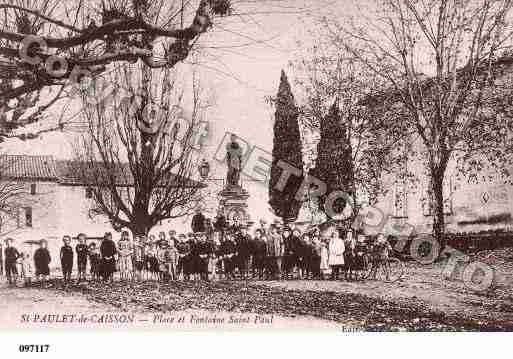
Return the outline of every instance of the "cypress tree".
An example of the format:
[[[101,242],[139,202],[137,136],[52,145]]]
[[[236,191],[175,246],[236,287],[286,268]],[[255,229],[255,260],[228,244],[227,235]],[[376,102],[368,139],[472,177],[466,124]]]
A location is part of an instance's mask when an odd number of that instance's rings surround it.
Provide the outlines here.
[[[318,202],[319,208],[331,219],[324,206],[327,196],[334,191],[343,191],[354,196],[354,175],[351,144],[345,123],[341,117],[337,98],[330,109],[329,112],[324,118],[320,125],[320,140],[317,146],[317,156],[315,168],[310,171],[310,174],[325,183],[327,188],[326,194],[320,197]],[[338,198],[333,204],[332,209],[335,214],[341,214],[346,205],[346,201],[342,198]]]
[[[285,222],[289,222],[293,221],[297,218],[302,203],[296,199],[296,194],[299,189],[302,182],[303,174],[302,145],[298,121],[299,113],[285,72],[282,69],[279,88],[275,103],[276,110],[275,112],[274,135],[273,143],[271,172],[269,184],[269,203],[275,215],[281,218]],[[283,172],[283,168],[279,164],[280,160],[284,162],[288,165],[293,167],[297,173],[290,176],[283,190],[275,188]]]

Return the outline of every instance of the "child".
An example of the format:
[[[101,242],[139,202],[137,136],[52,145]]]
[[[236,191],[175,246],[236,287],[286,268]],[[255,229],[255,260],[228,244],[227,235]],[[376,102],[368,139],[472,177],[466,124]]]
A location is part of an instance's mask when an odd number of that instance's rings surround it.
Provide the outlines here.
[[[34,256],[35,273],[36,277],[40,280],[41,287],[45,287],[45,281],[47,280],[50,273],[49,266],[51,259],[50,254],[47,248],[47,241],[43,239],[40,242],[40,247],[35,251]]]
[[[333,280],[338,280],[339,278],[340,269],[344,266],[344,259],[345,245],[343,240],[338,229],[332,228],[329,242],[328,247],[329,256],[328,259],[328,263],[332,271],[331,276]]]
[[[34,275],[33,267],[29,253],[26,253],[24,257],[24,262],[23,266],[24,274],[24,286],[26,287],[30,287],[32,283],[32,279]]]
[[[154,243],[154,242],[149,241],[151,242],[147,243],[145,252],[146,256],[146,266],[147,270],[151,273],[151,277],[153,278],[157,276],[159,272],[159,266],[157,258],[157,250]]]
[[[22,281],[19,285],[20,286],[30,286],[31,282],[32,274],[33,274],[32,267],[30,263],[30,257],[28,253],[24,253],[22,252],[16,261],[17,271]]]
[[[323,244],[317,233],[314,232],[313,235],[312,245],[310,269],[312,274],[312,278],[318,279],[322,279],[323,275],[320,267],[323,248]]]
[[[61,266],[63,274],[64,282],[66,285],[71,279],[71,275],[73,264],[73,250],[70,244],[71,242],[71,237],[66,234],[63,238],[63,245],[60,250],[60,254]]]
[[[136,279],[139,281],[143,280],[142,279],[142,272],[144,267],[145,251],[144,246],[145,240],[144,236],[137,236],[136,239],[133,252],[133,265],[135,269],[136,273]]]
[[[80,283],[81,280],[86,280],[86,270],[88,254],[88,248],[86,244],[86,236],[83,232],[77,235],[78,243],[75,248],[77,256],[77,260],[78,274],[77,283]]]
[[[177,280],[181,274],[184,281],[187,277],[189,272],[188,273],[189,268],[188,264],[189,262],[189,258],[190,246],[187,240],[187,237],[183,234],[178,235],[178,244],[176,245],[176,249],[178,253],[178,261],[176,271]]]
[[[372,267],[371,276],[372,278],[376,279],[377,273],[378,268],[382,266],[385,271],[386,279],[388,282],[390,275],[390,265],[388,260],[390,252],[393,250],[390,244],[385,237],[383,233],[379,233],[377,237],[376,241],[372,249],[374,262]]]
[[[168,267],[168,271],[170,279],[173,280],[177,280],[178,274],[177,276],[178,256],[178,251],[175,245],[175,240],[171,239],[168,241],[169,245],[166,252],[165,259]]]
[[[100,276],[100,265],[101,257],[99,249],[94,242],[89,245],[88,256],[89,254],[90,269],[91,275],[93,280],[99,280]]]
[[[168,246],[166,241],[165,240],[163,241],[159,241],[157,245],[156,254],[156,258],[158,262],[158,276],[159,280],[163,281],[167,281],[168,279],[168,268],[166,258]]]
[[[358,234],[357,239],[355,246],[354,252],[355,252],[354,262],[353,267],[357,276],[360,271],[360,279],[363,279],[364,274],[363,272],[366,268],[366,259],[365,255],[367,251],[367,247],[365,241],[365,236],[362,234]]]
[[[325,238],[321,238],[321,245],[320,260],[320,264],[319,266],[321,278],[323,280],[326,273],[329,269],[329,263],[328,265],[329,259],[328,243]]]
[[[346,237],[344,243],[346,249],[344,253],[345,271],[345,280],[352,280],[356,273],[353,271],[355,254],[354,251],[356,245],[356,241],[352,231],[350,230],[346,232]]]
[[[4,252],[5,264],[5,268],[6,276],[10,285],[16,284],[18,274],[16,266],[16,262],[20,255],[17,249],[13,245],[13,238],[6,238],[6,247]]]
[[[133,267],[132,258],[132,248],[131,244],[129,240],[129,234],[127,231],[123,231],[121,235],[121,239],[118,243],[119,262],[119,268],[121,280],[131,280],[132,278]]]
[[[299,261],[299,279],[308,279],[311,272],[312,264],[311,266],[312,254],[312,247],[310,235],[308,233],[304,233],[301,237],[298,243],[297,250],[298,257]]]

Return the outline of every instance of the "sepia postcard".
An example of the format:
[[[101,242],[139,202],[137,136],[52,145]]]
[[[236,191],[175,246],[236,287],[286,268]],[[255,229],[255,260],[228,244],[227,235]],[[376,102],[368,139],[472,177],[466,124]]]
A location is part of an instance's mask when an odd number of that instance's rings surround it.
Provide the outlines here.
[[[49,329],[99,332],[103,330],[212,331],[327,331],[352,334],[375,332],[512,332],[513,320],[513,0],[0,0],[0,329],[27,331]],[[18,352],[49,352],[48,345],[20,341]]]

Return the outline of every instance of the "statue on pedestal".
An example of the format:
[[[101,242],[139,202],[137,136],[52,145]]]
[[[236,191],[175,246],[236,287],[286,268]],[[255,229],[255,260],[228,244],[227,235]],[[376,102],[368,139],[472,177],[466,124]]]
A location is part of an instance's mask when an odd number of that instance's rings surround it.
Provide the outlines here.
[[[236,141],[237,137],[232,134],[226,146],[227,156],[227,169],[226,185],[219,194],[220,200],[219,204],[222,212],[226,220],[230,223],[232,227],[246,226],[251,224],[251,219],[247,210],[248,209],[247,200],[249,198],[249,194],[241,185],[241,176],[243,151],[241,146]]]
[[[228,167],[227,176],[227,182],[228,186],[240,186],[240,175],[242,168],[242,158],[243,152],[241,146],[237,143],[236,139],[236,135],[232,134],[230,138],[230,142],[228,142],[226,147],[227,153],[227,163]]]

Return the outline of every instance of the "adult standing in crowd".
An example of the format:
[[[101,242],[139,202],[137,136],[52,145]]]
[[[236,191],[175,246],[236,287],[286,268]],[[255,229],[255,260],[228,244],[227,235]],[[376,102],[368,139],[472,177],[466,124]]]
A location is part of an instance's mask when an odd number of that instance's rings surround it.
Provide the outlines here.
[[[267,270],[270,277],[274,277],[276,279],[281,279],[282,269],[282,260],[284,252],[284,249],[282,236],[278,233],[278,229],[276,225],[272,224],[269,236],[267,238],[267,244],[266,248],[268,261],[267,264]]]
[[[291,273],[294,266],[295,258],[296,244],[292,235],[291,229],[288,227],[283,228],[283,243],[284,247],[283,266],[283,275],[284,279],[291,279]]]
[[[195,214],[192,219],[191,226],[193,233],[204,232],[205,232],[205,217],[202,213],[200,209],[197,209]]]
[[[104,281],[108,281],[113,282],[113,275],[116,270],[116,261],[115,257],[117,253],[116,243],[112,239],[112,235],[110,232],[106,232],[100,246],[100,252],[102,259],[102,265],[101,263],[102,271],[102,277]]]
[[[337,281],[341,269],[344,265],[344,255],[345,249],[344,242],[340,235],[339,230],[332,228],[328,247],[329,253],[329,261],[328,263],[331,268],[332,272],[332,279]]]
[[[222,209],[218,209],[214,224],[214,230],[219,234],[219,238],[220,240],[223,238],[228,225],[226,217],[223,212]]]
[[[241,277],[244,279],[248,279],[248,272],[250,267],[250,263],[252,250],[251,241],[251,237],[248,233],[246,227],[241,227],[239,233],[237,243],[238,263],[238,267],[241,273]]]

